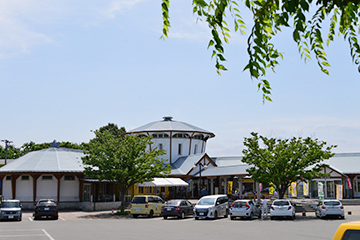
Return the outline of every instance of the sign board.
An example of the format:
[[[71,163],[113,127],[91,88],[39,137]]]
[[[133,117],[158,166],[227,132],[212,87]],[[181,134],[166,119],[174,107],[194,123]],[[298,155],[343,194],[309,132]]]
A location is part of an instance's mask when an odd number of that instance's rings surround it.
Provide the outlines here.
[[[305,196],[309,196],[309,183],[307,182],[303,182],[303,195]]]
[[[318,184],[318,194],[319,200],[323,200],[324,198],[324,183],[319,181]]]

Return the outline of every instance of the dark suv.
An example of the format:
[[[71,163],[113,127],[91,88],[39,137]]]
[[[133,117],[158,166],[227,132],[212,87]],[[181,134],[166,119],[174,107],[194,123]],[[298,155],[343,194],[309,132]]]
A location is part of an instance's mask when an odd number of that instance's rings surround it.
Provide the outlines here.
[[[50,217],[56,220],[58,219],[58,206],[56,202],[52,199],[40,199],[36,204],[35,208],[34,219],[37,220],[43,217]]]

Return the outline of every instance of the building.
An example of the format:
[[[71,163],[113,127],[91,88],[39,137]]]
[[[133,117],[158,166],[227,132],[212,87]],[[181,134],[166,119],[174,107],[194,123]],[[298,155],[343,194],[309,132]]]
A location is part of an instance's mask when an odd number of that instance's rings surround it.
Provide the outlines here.
[[[256,185],[247,172],[248,165],[241,161],[242,156],[226,157],[211,157],[206,152],[206,141],[215,136],[213,133],[187,123],[175,121],[169,116],[165,116],[162,121],[153,122],[132,130],[127,134],[152,135],[154,143],[148,149],[156,147],[161,148],[166,150],[167,154],[163,157],[169,159],[163,163],[169,163],[172,168],[171,177],[180,177],[191,184],[187,189],[186,197],[197,197],[201,196],[200,189],[204,186],[206,187],[208,194],[227,193],[232,192],[236,189],[240,189],[240,195],[245,191],[247,196],[252,196],[252,192],[256,190]],[[339,153],[325,162],[330,166],[325,169],[323,169],[324,173],[329,173],[330,177],[314,179],[311,183],[297,183],[293,195],[297,197],[305,197],[318,198],[319,182],[324,184],[324,194],[325,198],[336,198],[336,190],[337,186],[342,186],[343,198],[360,197],[360,153]],[[352,189],[349,188],[348,179],[352,186]]]

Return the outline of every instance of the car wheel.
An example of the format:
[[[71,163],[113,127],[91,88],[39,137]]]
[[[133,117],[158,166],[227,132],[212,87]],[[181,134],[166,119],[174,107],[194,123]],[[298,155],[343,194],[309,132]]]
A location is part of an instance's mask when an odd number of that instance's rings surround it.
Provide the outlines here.
[[[251,211],[249,218],[251,220],[253,220],[253,213]]]
[[[215,210],[214,217],[214,219],[217,219],[218,218],[218,214]]]
[[[58,220],[58,216],[54,216],[54,219],[57,220]]]
[[[341,216],[341,219],[345,219],[345,216]]]
[[[168,217],[167,216],[163,216],[163,219],[167,219]]]
[[[195,220],[199,220],[199,217],[195,217]]]
[[[150,218],[152,218],[154,214],[153,210],[150,210],[150,212],[148,216]]]
[[[272,216],[269,218],[272,220],[274,220],[274,217]]]
[[[230,219],[233,220],[236,218],[232,216],[231,215]]]
[[[181,215],[179,217],[182,219],[186,218],[185,217],[185,212],[181,212]]]
[[[291,220],[294,220],[295,218],[295,214],[291,216]]]
[[[139,216],[135,214],[131,215],[134,217],[132,218],[137,218]]]

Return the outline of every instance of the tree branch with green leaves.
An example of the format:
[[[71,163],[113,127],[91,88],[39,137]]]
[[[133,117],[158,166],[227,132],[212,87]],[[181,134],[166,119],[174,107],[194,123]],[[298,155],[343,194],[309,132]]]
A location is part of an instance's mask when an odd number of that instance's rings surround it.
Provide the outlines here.
[[[330,64],[327,59],[324,48],[325,44],[329,46],[335,35],[337,28],[339,36],[343,36],[345,41],[349,43],[351,57],[360,72],[360,56],[359,37],[360,27],[359,23],[360,11],[360,4],[358,0],[288,0],[284,1],[276,0],[193,0],[193,13],[200,19],[207,22],[212,36],[207,47],[212,49],[212,58],[215,58],[215,67],[218,74],[227,70],[224,63],[226,60],[224,43],[229,43],[231,31],[226,21],[228,14],[234,21],[234,32],[245,34],[246,25],[240,11],[240,3],[244,2],[244,7],[252,13],[253,21],[247,25],[252,25],[247,44],[248,61],[243,71],[249,71],[250,77],[259,81],[258,88],[263,94],[263,102],[272,100],[270,82],[265,75],[269,69],[275,72],[275,67],[279,64],[278,60],[283,57],[280,50],[273,44],[272,40],[283,28],[293,28],[292,36],[298,47],[300,56],[305,62],[311,60],[311,54],[314,55],[321,71],[328,75]],[[162,0],[163,31],[162,40],[168,36],[170,26],[170,0]],[[323,24],[328,17],[330,21],[329,32],[324,42]],[[310,10],[314,10],[314,15],[307,20]]]

